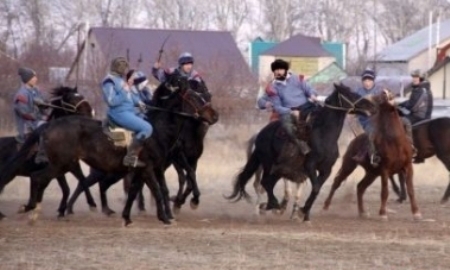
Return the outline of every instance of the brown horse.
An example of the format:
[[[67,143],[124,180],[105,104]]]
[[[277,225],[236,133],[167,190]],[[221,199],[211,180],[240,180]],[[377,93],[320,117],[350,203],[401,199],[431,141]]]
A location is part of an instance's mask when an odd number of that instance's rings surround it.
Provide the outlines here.
[[[378,112],[374,115],[372,119],[374,127],[374,143],[382,160],[378,167],[373,167],[367,154],[363,162],[359,163],[364,169],[366,173],[364,177],[357,185],[357,195],[359,215],[363,218],[367,216],[363,203],[363,196],[367,187],[371,185],[378,176],[382,177],[381,205],[379,213],[382,219],[387,219],[386,206],[388,195],[388,177],[402,172],[405,176],[408,195],[410,197],[411,209],[415,220],[421,218],[414,194],[413,179],[412,156],[412,149],[407,139],[405,131],[395,106],[391,104],[385,94],[374,97],[378,104]],[[338,174],[334,180],[330,193],[324,204],[324,210],[328,209],[331,203],[332,198],[336,190],[347,177],[354,171],[358,164],[353,158],[355,151],[367,150],[368,138],[364,133],[355,138],[350,144],[343,158],[343,162]]]

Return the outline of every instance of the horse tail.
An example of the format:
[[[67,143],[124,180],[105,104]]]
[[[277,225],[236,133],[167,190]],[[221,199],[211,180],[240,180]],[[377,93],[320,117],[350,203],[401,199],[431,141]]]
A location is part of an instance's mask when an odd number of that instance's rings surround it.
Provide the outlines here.
[[[47,126],[49,124],[44,124],[40,126],[30,134],[18,152],[4,164],[0,173],[0,194],[8,183],[12,181],[17,174],[18,169],[21,168],[28,159],[30,157],[30,153],[34,145],[39,142],[39,139],[42,132]]]
[[[253,150],[257,136],[257,134],[256,134],[250,138],[247,143],[246,153],[247,157],[247,159],[249,159],[253,151]]]
[[[235,179],[232,194],[229,196],[225,196],[226,199],[231,201],[236,202],[244,198],[250,202],[251,200],[250,195],[245,191],[245,187],[248,182],[258,169],[260,167],[261,163],[257,155],[256,151],[253,151],[250,156],[245,166]]]

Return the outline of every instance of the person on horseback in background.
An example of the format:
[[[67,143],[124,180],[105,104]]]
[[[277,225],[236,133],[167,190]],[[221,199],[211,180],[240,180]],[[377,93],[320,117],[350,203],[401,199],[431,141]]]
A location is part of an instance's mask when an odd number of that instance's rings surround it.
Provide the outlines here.
[[[146,76],[142,72],[138,72],[134,70],[129,70],[126,76],[126,80],[130,88],[134,104],[139,104],[135,108],[135,112],[140,118],[146,119],[147,106],[151,106],[152,94],[148,87],[148,81]]]
[[[289,63],[281,59],[276,59],[271,65],[271,69],[274,75],[274,79],[268,85],[263,96],[259,98],[258,105],[260,109],[265,109],[272,105],[274,111],[280,115],[280,118],[285,129],[289,136],[299,148],[302,154],[306,155],[311,151],[306,141],[299,140],[295,134],[295,121],[300,119],[300,115],[303,119],[317,106],[311,102],[317,102],[317,93],[309,84],[304,81],[302,76],[289,72]]]
[[[397,105],[403,115],[401,118],[403,122],[410,141],[413,146],[412,126],[416,123],[427,119],[431,119],[431,117],[433,106],[433,98],[429,82],[425,80],[425,75],[418,69],[411,72],[412,81],[411,88],[411,93],[409,99]],[[417,151],[413,145],[414,155],[415,158]],[[416,163],[421,162],[421,160],[415,160]]]
[[[188,52],[185,52],[179,55],[178,62],[178,67],[174,68],[163,69],[160,62],[155,63],[152,69],[152,74],[160,83],[165,82],[166,78],[166,74],[170,74],[177,73],[187,78],[189,82],[191,89],[202,94],[206,94],[210,97],[208,90],[204,81],[201,77],[199,73],[193,68],[194,60],[192,54]]]
[[[48,116],[45,111],[47,107],[42,94],[36,86],[38,80],[35,70],[20,67],[18,71],[22,84],[20,88],[15,95],[13,100],[14,104],[13,106],[17,130],[19,134],[17,138],[19,145],[24,143],[28,134],[29,134],[47,121]],[[38,151],[35,158],[35,163],[45,163],[49,161],[46,155],[42,137],[39,142]]]
[[[369,99],[373,96],[378,95],[382,93],[383,89],[379,87],[375,84],[376,75],[374,71],[370,69],[363,70],[361,77],[362,81],[362,85],[358,88],[357,88],[355,92],[360,95],[361,98],[369,98]],[[370,117],[366,115],[358,115],[357,118],[359,123],[368,137],[369,141],[369,150],[370,160],[372,165],[376,166],[380,163],[380,158],[377,154],[376,148],[375,148],[373,135],[374,133],[373,127],[371,123]],[[354,158],[357,162],[361,162],[366,156],[355,156]]]
[[[126,76],[129,66],[127,60],[123,57],[116,57],[111,63],[110,72],[104,79],[101,84],[103,97],[108,107],[107,118],[113,123],[119,126],[134,132],[133,140],[127,149],[127,153],[123,160],[123,164],[126,166],[135,167],[142,167],[146,165],[139,159],[139,154],[143,147],[143,142],[153,134],[153,128],[151,124],[138,116],[135,111],[135,106],[140,106],[139,102],[134,99],[130,87],[124,78]]]

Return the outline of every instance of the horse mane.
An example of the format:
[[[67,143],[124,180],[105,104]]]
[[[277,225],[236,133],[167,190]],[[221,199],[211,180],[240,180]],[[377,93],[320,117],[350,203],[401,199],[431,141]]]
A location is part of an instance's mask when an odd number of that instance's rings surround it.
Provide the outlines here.
[[[52,89],[50,93],[53,98],[57,98],[62,97],[67,94],[72,93],[78,93],[76,88],[77,87],[73,88],[66,86],[61,85],[61,86],[56,87]]]
[[[396,127],[402,127],[401,125],[400,118],[397,111],[395,106],[389,102],[388,98],[387,98],[385,92],[375,97],[378,104],[378,109],[373,119],[376,130],[382,134],[384,139],[390,141],[400,137],[398,133],[402,131],[402,129]]]

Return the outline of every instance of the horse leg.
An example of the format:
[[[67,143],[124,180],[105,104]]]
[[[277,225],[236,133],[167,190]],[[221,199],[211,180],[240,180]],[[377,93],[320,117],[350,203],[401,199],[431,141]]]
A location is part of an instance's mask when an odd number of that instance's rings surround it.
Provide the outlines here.
[[[379,212],[379,214],[382,220],[388,220],[386,208],[387,204],[387,201],[389,193],[388,180],[388,176],[387,172],[383,172],[381,175],[381,179],[382,183],[381,188],[381,204]]]
[[[411,209],[414,219],[417,220],[421,219],[422,217],[419,211],[416,200],[414,191],[413,180],[413,171],[412,164],[409,163],[407,167],[404,176],[405,174],[406,186],[411,206]]]
[[[175,160],[172,164],[176,171],[177,172],[179,185],[178,191],[176,197],[173,198],[174,205],[173,206],[173,210],[175,214],[179,213],[182,206],[185,202],[186,198],[189,194],[191,192],[187,193],[184,197],[183,191],[184,193],[184,187],[186,183],[186,177],[183,169],[181,165],[176,161]]]
[[[102,214],[103,212],[106,216],[110,216],[114,214],[116,212],[109,208],[106,192],[111,186],[119,181],[122,177],[122,175],[109,174],[99,180],[99,189],[101,201],[102,209]]]
[[[70,172],[76,177],[84,192],[86,197],[87,203],[89,205],[89,209],[94,212],[96,211],[97,207],[97,206],[90,191],[89,186],[86,182],[86,178],[83,173],[79,162],[76,162],[71,169]]]
[[[169,220],[173,220],[174,218],[171,210],[170,203],[169,190],[167,186],[166,180],[164,175],[164,171],[156,169],[155,171],[155,175],[162,192],[165,210],[166,215]]]
[[[138,208],[139,212],[143,213],[144,212],[146,211],[145,206],[145,201],[143,193],[143,188],[141,188],[138,194],[138,199],[137,197],[138,203]]]
[[[403,172],[399,174],[400,190],[400,196],[399,200],[402,200],[399,202],[402,202],[406,200],[407,199],[406,182],[406,176],[404,172]]]
[[[335,178],[333,183],[329,194],[324,204],[323,208],[324,210],[328,210],[335,192],[339,188],[343,181],[345,181],[350,174],[356,169],[357,165],[357,163],[351,158],[347,158],[347,156],[344,156],[344,159],[341,167],[336,177]]]
[[[395,193],[399,198],[398,197],[397,202],[402,203],[401,197],[401,193],[400,189],[395,180],[394,175],[390,175],[392,176],[389,176],[389,179],[391,183],[392,187],[392,188]],[[399,175],[399,180],[400,178],[400,173]]]
[[[369,186],[374,182],[377,177],[378,176],[367,171],[366,172],[366,173],[362,180],[358,183],[357,188],[357,196],[358,208],[359,216],[364,218],[368,217],[368,213],[365,211],[363,203],[363,197],[364,193],[368,186]]]
[[[449,182],[449,183],[443,196],[441,200],[441,204],[443,204],[447,202],[450,196],[450,172],[448,176]]]
[[[274,194],[273,190],[276,184],[279,179],[279,177],[275,176],[272,174],[270,174],[265,171],[263,175],[263,177],[261,183],[265,190],[267,194],[268,200],[265,210],[279,210],[280,208],[278,201]]]
[[[172,224],[167,216],[165,209],[166,204],[163,193],[162,194],[162,189],[153,169],[151,168],[147,168],[144,175],[142,175],[143,179],[144,179],[146,184],[149,188],[150,189],[152,194],[155,199],[155,201],[157,209],[157,216],[160,221],[167,225]],[[168,202],[168,197],[167,200]]]
[[[260,207],[262,195],[264,193],[264,189],[261,184],[262,167],[261,166],[256,170],[255,175],[255,179],[253,183],[253,188],[254,186],[255,192],[257,197],[255,205],[255,212],[257,216],[260,215],[261,212]]]
[[[289,182],[287,179],[283,179],[284,185],[284,196],[282,201],[280,205],[280,215],[281,215],[286,211],[287,207],[288,204],[292,193],[292,190]]]
[[[312,187],[312,189],[310,195],[305,203],[304,207],[300,209],[304,215],[304,221],[306,222],[310,221],[310,211],[313,205],[313,204],[317,197],[323,184],[330,175],[332,166],[323,166],[324,170],[319,170],[319,174],[317,177],[315,166],[310,166],[313,164],[308,164],[307,171],[308,171],[308,175],[311,181]]]
[[[299,181],[295,183],[296,189],[294,200],[293,208],[292,210],[291,217],[289,217],[293,220],[297,219],[298,217],[300,206],[300,199],[303,192],[304,182],[305,181]]]
[[[128,225],[132,224],[130,217],[131,208],[139,190],[143,188],[143,182],[141,177],[140,176],[142,175],[138,175],[134,174],[131,180],[129,187],[128,194],[124,208],[122,213],[122,217],[124,220],[123,222],[124,226],[128,226]]]
[[[61,189],[63,195],[59,206],[58,209],[58,218],[60,218],[64,217],[67,206],[67,201],[70,195],[70,188],[64,175],[56,178],[59,185]]]
[[[97,183],[105,174],[99,171],[95,170],[91,168],[90,174],[86,177],[85,182],[85,184],[88,188]],[[73,206],[79,196],[83,191],[84,189],[80,181],[78,184],[74,192],[70,198],[67,207],[67,214],[73,214]]]

